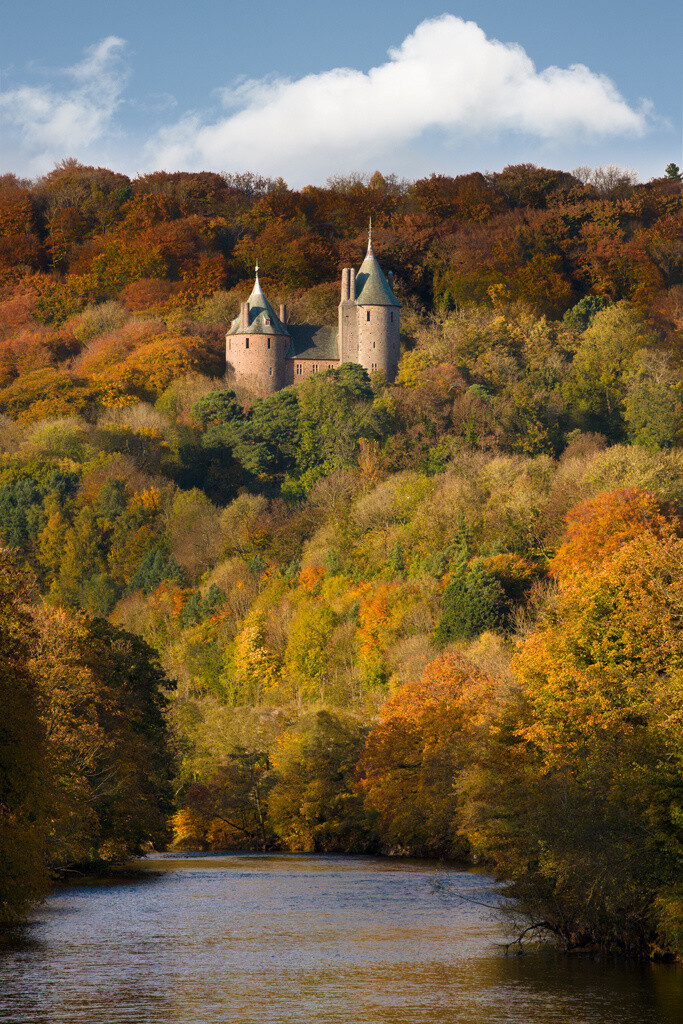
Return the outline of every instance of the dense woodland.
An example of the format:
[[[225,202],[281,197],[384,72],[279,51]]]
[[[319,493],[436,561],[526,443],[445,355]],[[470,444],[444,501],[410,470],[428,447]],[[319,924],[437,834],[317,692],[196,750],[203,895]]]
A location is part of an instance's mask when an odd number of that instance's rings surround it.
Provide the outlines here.
[[[599,948],[643,957],[683,952],[683,193],[676,167],[646,185],[613,168],[564,173],[521,164],[494,174],[404,182],[382,176],[341,178],[299,191],[253,175],[156,173],[135,179],[68,161],[36,182],[0,178],[0,694],[0,917],[21,920],[56,875],[121,861],[150,847],[368,852],[471,860],[499,873],[533,932],[552,934],[564,948]],[[402,360],[394,385],[349,363],[261,400],[224,378],[224,332],[249,290],[256,258],[271,302],[286,301],[297,321],[335,322],[340,268],[362,260],[369,215],[379,261],[393,271],[402,308]]]

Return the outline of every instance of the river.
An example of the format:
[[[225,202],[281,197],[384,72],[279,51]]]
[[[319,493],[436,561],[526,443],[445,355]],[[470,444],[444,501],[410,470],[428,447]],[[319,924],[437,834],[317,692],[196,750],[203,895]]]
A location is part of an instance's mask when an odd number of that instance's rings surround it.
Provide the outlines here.
[[[550,953],[505,957],[499,945],[504,939],[499,920],[482,905],[497,901],[496,886],[486,875],[416,861],[286,855],[192,855],[148,859],[144,864],[158,872],[148,878],[59,889],[14,940],[0,947],[0,1021],[15,1024],[211,1024],[442,1024],[680,1024],[683,1019],[683,971],[673,966],[595,962],[585,957],[564,957]],[[448,878],[447,888],[433,886],[435,878]]]

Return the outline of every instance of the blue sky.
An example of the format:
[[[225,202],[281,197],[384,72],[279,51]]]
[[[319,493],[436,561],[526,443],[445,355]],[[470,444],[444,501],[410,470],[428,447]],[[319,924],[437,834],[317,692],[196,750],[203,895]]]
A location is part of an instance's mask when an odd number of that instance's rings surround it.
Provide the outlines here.
[[[49,170],[57,160],[70,156],[135,174],[157,168],[252,171],[283,176],[293,185],[322,182],[331,174],[379,169],[406,177],[502,168],[505,164],[526,161],[565,169],[614,163],[635,169],[644,180],[659,174],[671,159],[681,164],[683,3],[665,0],[649,8],[632,0],[509,3],[500,0],[374,3],[344,0],[337,4],[296,0],[287,3],[201,0],[190,3],[121,0],[106,7],[92,0],[26,0],[20,5],[2,0],[0,127],[0,169],[31,177]]]

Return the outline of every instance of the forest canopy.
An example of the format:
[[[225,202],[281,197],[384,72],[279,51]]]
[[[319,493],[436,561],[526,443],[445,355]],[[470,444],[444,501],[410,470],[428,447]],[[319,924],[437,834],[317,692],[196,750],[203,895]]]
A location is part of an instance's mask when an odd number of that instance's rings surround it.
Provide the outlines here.
[[[521,911],[563,945],[647,956],[675,955],[683,950],[681,793],[680,576],[683,505],[683,186],[672,173],[642,185],[615,168],[568,173],[522,164],[495,173],[401,181],[391,176],[349,176],[299,190],[253,175],[159,172],[135,178],[68,160],[36,182],[0,178],[0,679],[5,707],[0,814],[2,920],[20,919],[47,889],[50,873],[115,863],[151,847],[366,852],[470,859],[500,873]],[[395,384],[348,363],[262,399],[225,377],[224,333],[249,291],[257,258],[272,302],[286,302],[296,322],[335,323],[340,268],[361,262],[371,215],[375,248],[402,301],[401,362]]]

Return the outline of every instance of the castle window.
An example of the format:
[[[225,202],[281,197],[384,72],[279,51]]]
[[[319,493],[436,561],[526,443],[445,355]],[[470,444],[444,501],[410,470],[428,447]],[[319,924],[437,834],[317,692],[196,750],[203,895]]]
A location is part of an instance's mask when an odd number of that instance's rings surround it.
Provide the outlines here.
[[[246,338],[246,346],[245,344],[246,349],[249,349],[249,338]]]
[[[231,341],[229,341],[228,344],[228,350],[231,351]]]
[[[317,373],[318,371],[318,364],[313,364],[312,367],[312,371],[313,373]]]
[[[267,348],[270,349],[271,347],[271,341],[269,337],[267,340]]]
[[[373,340],[373,350],[376,346],[376,344]]]
[[[296,371],[297,375],[301,375],[302,373],[302,364],[296,364]]]
[[[266,318],[265,320],[265,324],[269,326],[271,325],[271,321],[270,318]]]
[[[390,320],[393,324],[394,320],[394,315],[393,310],[390,314]]]
[[[273,367],[269,368],[269,376],[272,376],[272,368]]]
[[[371,315],[370,316],[370,311],[367,311],[366,314],[366,320],[369,321],[370,321]]]

